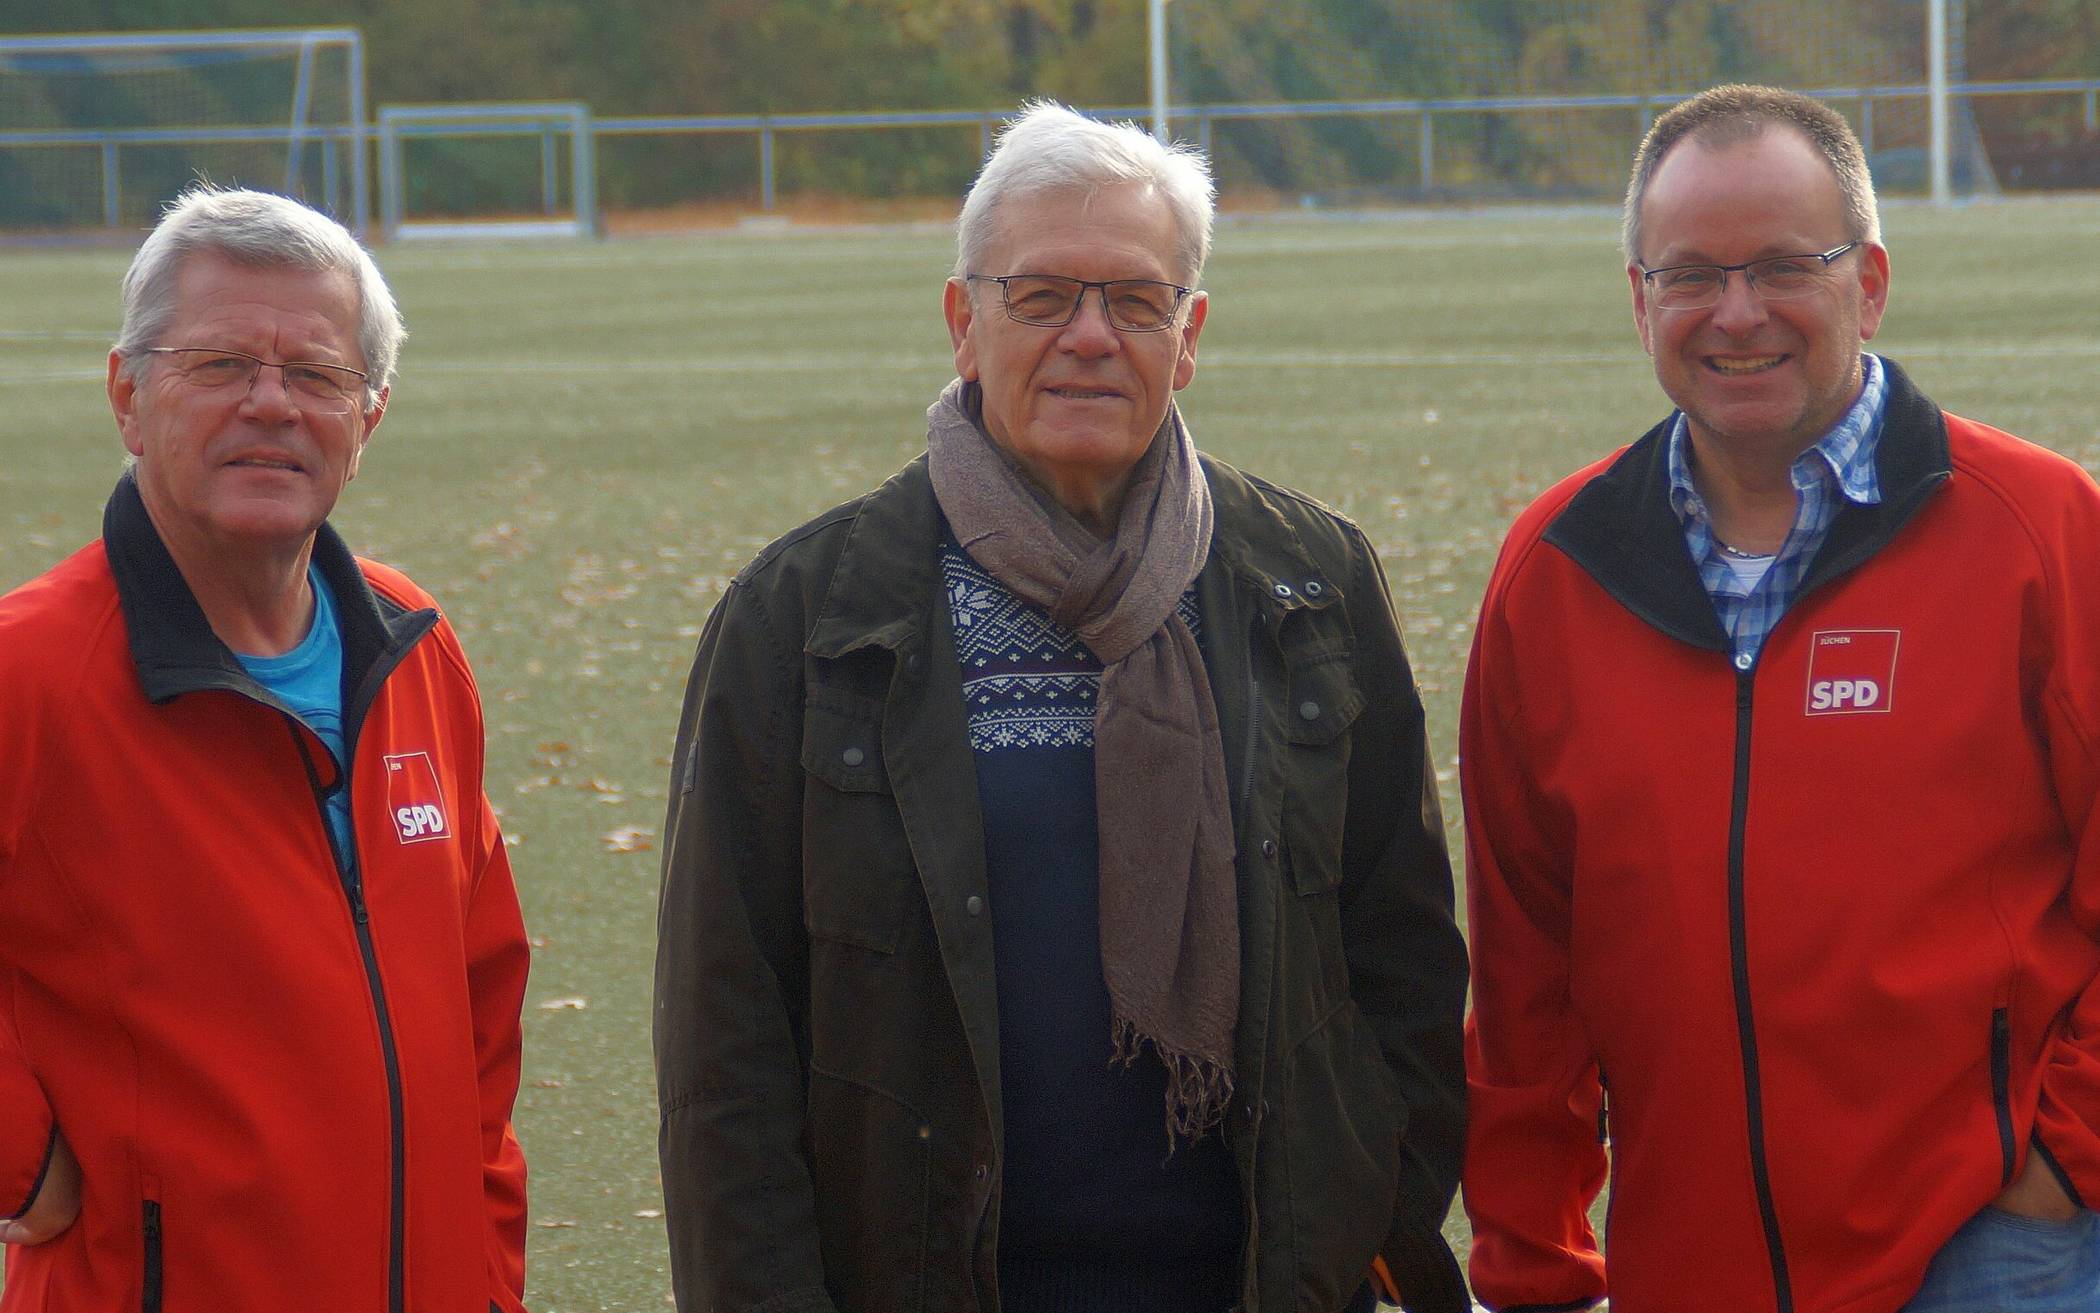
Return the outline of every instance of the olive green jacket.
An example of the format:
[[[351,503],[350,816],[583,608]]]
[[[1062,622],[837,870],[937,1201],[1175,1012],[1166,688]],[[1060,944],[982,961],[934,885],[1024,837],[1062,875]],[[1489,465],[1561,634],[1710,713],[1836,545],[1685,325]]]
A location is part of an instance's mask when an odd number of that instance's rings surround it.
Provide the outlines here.
[[[962,688],[937,557],[941,521],[923,455],[879,488],[771,544],[731,585],[702,633],[675,748],[666,834],[654,1027],[672,1269],[679,1307],[689,1313],[994,1313],[1003,1135],[990,896]],[[1423,714],[1373,549],[1356,526],[1315,503],[1204,458],[1216,510],[1212,553],[1195,586],[1234,796],[1242,958],[1234,1107],[1224,1131],[1239,1168],[1247,1238],[1243,1306],[1251,1313],[1330,1313],[1349,1299],[1381,1252],[1415,1311],[1462,1313],[1463,1284],[1438,1231],[1456,1184],[1463,1139],[1461,1019],[1466,970]]]

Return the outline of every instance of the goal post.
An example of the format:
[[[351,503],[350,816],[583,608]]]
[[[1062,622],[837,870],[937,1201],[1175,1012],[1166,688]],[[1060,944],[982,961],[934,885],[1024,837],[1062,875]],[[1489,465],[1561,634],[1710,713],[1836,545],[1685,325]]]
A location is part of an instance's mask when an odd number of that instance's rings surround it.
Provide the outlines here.
[[[378,116],[382,229],[388,240],[424,238],[503,238],[584,237],[598,235],[594,132],[589,107],[575,102],[383,105]]]
[[[370,225],[364,38],[355,28],[75,34],[0,37],[0,235],[87,233],[149,226],[164,203],[198,178],[285,193],[334,214],[363,236]]]

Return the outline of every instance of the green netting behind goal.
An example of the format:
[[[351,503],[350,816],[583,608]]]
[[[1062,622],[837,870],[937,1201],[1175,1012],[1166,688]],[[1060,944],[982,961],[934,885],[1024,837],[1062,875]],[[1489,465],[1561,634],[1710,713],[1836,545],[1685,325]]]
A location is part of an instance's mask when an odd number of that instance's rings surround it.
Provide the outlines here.
[[[1819,93],[1876,87],[1873,96],[1831,96],[1866,138],[1880,185],[1897,191],[1925,187],[1928,138],[1925,0],[1306,0],[1285,7],[1258,0],[1180,0],[1169,8],[1173,100],[1179,105],[1335,101],[1335,112],[1315,118],[1220,117],[1200,122],[1228,190],[1264,190],[1314,203],[1437,198],[1608,199],[1622,190],[1633,149],[1654,114],[1683,95],[1723,81],[1767,82]],[[1996,190],[1970,108],[1958,97],[1953,106],[1952,160],[1956,193]],[[1965,5],[1949,0],[1949,81],[1965,78]],[[1351,109],[1365,101],[1439,101],[1426,132],[1419,113]],[[1498,103],[1475,109],[1447,104],[1486,98]],[[1889,87],[1914,87],[1918,94],[1888,94]]]
[[[355,31],[259,31],[0,38],[0,234],[147,227],[165,202],[193,180],[251,186],[298,196],[361,226],[367,201],[362,41]]]

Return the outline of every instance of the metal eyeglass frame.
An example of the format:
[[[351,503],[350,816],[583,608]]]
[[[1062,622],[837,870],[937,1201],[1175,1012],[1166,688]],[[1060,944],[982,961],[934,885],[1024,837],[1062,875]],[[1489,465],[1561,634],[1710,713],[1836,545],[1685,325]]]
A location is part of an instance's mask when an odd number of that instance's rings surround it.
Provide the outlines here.
[[[213,357],[242,359],[250,362],[254,367],[245,379],[244,389],[252,389],[263,367],[276,367],[279,371],[289,397],[305,397],[318,401],[327,400],[294,390],[285,371],[298,367],[354,376],[358,383],[342,391],[342,399],[348,403],[348,411],[327,413],[348,413],[357,409],[361,402],[370,398],[370,377],[368,373],[350,366],[318,361],[293,360],[280,362],[267,360],[242,351],[224,348],[187,346],[179,347],[157,346],[143,349],[145,353],[174,356],[192,353],[202,353]]]
[[[1827,251],[1766,257],[1737,264],[1694,263],[1654,268],[1640,267],[1644,284],[1654,287],[1654,280],[1660,275],[1694,269],[1715,271],[1719,276],[1710,300],[1694,303],[1660,306],[1665,309],[1703,309],[1718,303],[1726,293],[1728,274],[1741,272],[1752,290],[1763,300],[1784,300],[1805,296],[1815,290],[1813,284],[1798,289],[1774,294],[1766,290],[1753,270],[1764,265],[1811,259],[1821,260],[1824,272],[1837,259],[1856,248],[1866,245],[1863,239],[1855,239]]]
[[[1173,326],[1181,309],[1194,289],[1162,280],[1136,278],[1094,281],[1071,278],[1063,275],[1022,273],[1004,276],[965,274],[964,282],[986,281],[999,284],[1002,304],[1008,318],[1015,322],[1038,327],[1061,328],[1070,324],[1077,316],[1089,289],[1099,289],[1100,299],[1108,322],[1120,331],[1139,332],[1165,331]],[[1062,319],[1023,318],[1016,312],[1010,297],[1008,283],[1016,279],[1041,279],[1074,286],[1078,289],[1072,300],[1070,311]],[[1177,296],[1162,322],[1154,325],[1135,325],[1123,322],[1117,314],[1108,289],[1122,284],[1171,289]]]

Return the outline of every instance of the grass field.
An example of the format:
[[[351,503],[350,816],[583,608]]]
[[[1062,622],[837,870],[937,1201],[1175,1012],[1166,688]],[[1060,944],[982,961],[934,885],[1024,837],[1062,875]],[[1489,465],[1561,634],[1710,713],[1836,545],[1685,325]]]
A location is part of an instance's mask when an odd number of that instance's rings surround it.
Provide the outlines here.
[[[413,329],[390,413],[336,521],[358,549],[402,566],[442,598],[470,647],[488,706],[490,790],[504,817],[536,945],[519,1124],[533,1170],[531,1305],[542,1313],[663,1308],[667,1300],[648,1037],[654,903],[669,742],[693,640],[725,580],[767,540],[880,479],[922,447],[924,408],[951,372],[938,295],[952,249],[944,232],[713,233],[585,245],[394,247],[381,254]],[[1518,507],[1560,474],[1628,439],[1667,409],[1632,334],[1612,218],[1600,212],[1445,214],[1360,221],[1271,217],[1223,227],[1207,282],[1215,298],[1185,411],[1201,446],[1260,473],[1303,488],[1359,518],[1382,551],[1428,702],[1440,777],[1454,794],[1456,699],[1474,612],[1499,537]],[[1889,212],[1895,281],[1882,347],[1939,401],[2100,466],[2099,200]],[[92,536],[121,454],[100,385],[124,253],[0,251],[0,590],[22,582]]]

